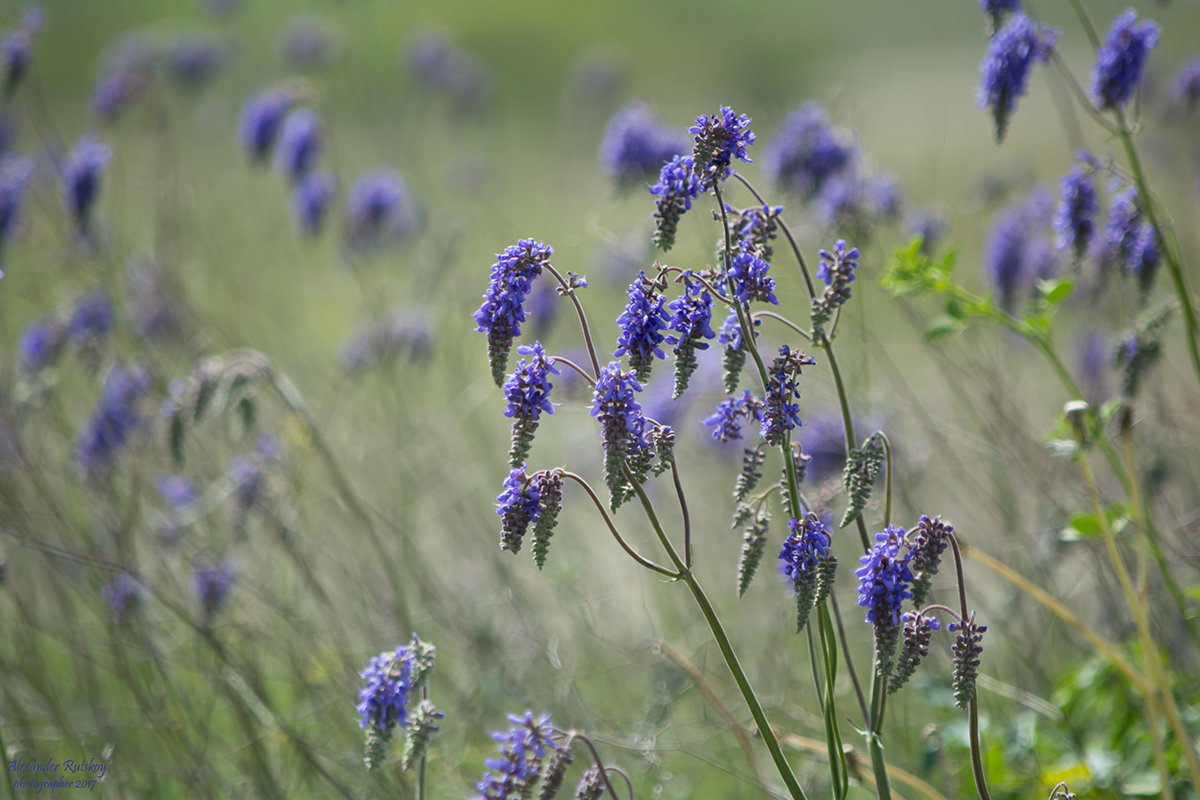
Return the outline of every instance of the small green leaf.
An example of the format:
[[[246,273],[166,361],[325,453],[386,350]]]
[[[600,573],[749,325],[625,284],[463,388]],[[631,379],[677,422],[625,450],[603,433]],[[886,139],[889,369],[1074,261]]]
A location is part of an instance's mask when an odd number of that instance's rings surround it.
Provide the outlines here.
[[[964,320],[966,313],[960,301],[955,298],[950,298],[946,304],[946,315],[955,320]]]
[[[1100,524],[1096,516],[1092,514],[1074,516],[1060,533],[1060,540],[1065,542],[1076,541],[1098,538],[1102,533]]]
[[[1045,280],[1039,281],[1038,286],[1039,291],[1043,294],[1046,302],[1052,305],[1057,305],[1063,302],[1073,293],[1075,286],[1075,281],[1071,279],[1056,279],[1052,280]]]
[[[946,337],[960,332],[964,327],[961,321],[947,316],[940,316],[935,318],[932,325],[926,332],[925,337],[927,341],[932,341]]]

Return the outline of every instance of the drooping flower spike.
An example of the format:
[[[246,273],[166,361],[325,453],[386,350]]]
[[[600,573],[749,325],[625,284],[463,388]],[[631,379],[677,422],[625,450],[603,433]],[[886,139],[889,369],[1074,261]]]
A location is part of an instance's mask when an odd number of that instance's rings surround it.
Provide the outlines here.
[[[733,158],[749,163],[748,149],[755,141],[755,133],[749,129],[750,119],[745,113],[739,116],[728,106],[722,106],[717,114],[710,118],[701,114],[687,131],[694,136],[693,158],[696,170],[706,189],[716,181],[726,178]]]
[[[660,346],[667,339],[663,332],[667,327],[669,320],[663,295],[663,282],[661,277],[651,280],[647,278],[644,269],[630,285],[627,292],[628,301],[625,311],[617,320],[621,330],[614,356],[628,355],[629,364],[640,383],[649,380],[652,365],[655,358],[662,359],[666,357]]]
[[[1101,109],[1116,109],[1125,106],[1140,83],[1143,69],[1149,51],[1157,44],[1160,27],[1151,20],[1138,21],[1136,10],[1128,9],[1115,20],[1109,30],[1106,41],[1097,54],[1097,60],[1092,72],[1092,97]]]
[[[1017,12],[989,43],[987,52],[981,64],[981,82],[979,92],[979,106],[992,109],[996,140],[1002,140],[1006,131],[1009,118],[1018,98],[1026,92],[1029,70],[1035,60],[1047,61],[1060,32],[1047,26],[1035,23],[1022,12]]]
[[[520,346],[517,353],[530,356],[528,360],[522,359],[502,386],[508,403],[504,416],[513,419],[513,425],[509,458],[510,467],[514,469],[526,461],[542,413],[552,414],[554,410],[549,398],[552,385],[548,380],[549,374],[560,374],[539,341],[530,346]]]
[[[533,279],[550,263],[553,247],[531,239],[523,239],[496,255],[497,261],[491,266],[491,278],[481,306],[475,313],[476,330],[488,334],[488,356],[493,378],[498,386],[503,385],[508,357],[514,340],[520,335],[520,323],[525,320],[524,301],[531,288]]]

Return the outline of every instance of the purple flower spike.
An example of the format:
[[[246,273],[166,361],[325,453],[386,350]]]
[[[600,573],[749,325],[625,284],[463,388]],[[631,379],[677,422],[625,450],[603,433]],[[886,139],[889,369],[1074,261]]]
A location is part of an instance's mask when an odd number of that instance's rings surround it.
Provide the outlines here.
[[[991,41],[981,65],[981,83],[979,91],[979,107],[992,109],[997,141],[1003,140],[1009,117],[1018,99],[1026,90],[1029,68],[1036,59],[1046,62],[1060,32],[1054,29],[1033,22],[1023,13],[1016,13]]]
[[[1119,108],[1125,106],[1140,83],[1143,68],[1149,51],[1157,44],[1160,27],[1151,20],[1137,21],[1136,10],[1128,9],[1116,19],[1109,30],[1106,42],[1098,51],[1097,60],[1092,72],[1092,97],[1100,108]]]
[[[284,116],[296,100],[288,89],[272,88],[263,91],[247,100],[242,109],[238,123],[238,140],[253,162],[264,162],[275,144]]]
[[[112,150],[91,135],[82,135],[67,160],[62,176],[64,204],[75,220],[79,232],[85,235],[89,232],[91,211],[99,194],[102,175],[112,157]]]
[[[658,174],[664,163],[685,152],[686,142],[680,134],[658,123],[645,103],[634,100],[618,111],[606,127],[600,147],[600,161],[605,171],[621,184],[629,184],[651,179]]]
[[[508,357],[514,339],[521,335],[520,324],[526,319],[523,304],[532,286],[532,282],[550,262],[553,247],[531,239],[522,239],[515,245],[510,246],[496,256],[497,260],[491,267],[491,278],[481,306],[475,313],[476,331],[488,334],[488,356],[493,378],[498,386],[503,385]]]
[[[542,763],[548,752],[555,750],[551,736],[553,731],[548,713],[535,717],[528,709],[523,716],[508,715],[512,727],[506,732],[495,731],[490,735],[499,745],[499,756],[484,761],[488,771],[475,786],[479,794],[471,800],[516,800],[532,796],[532,791],[540,776]]]
[[[716,180],[725,178],[728,174],[732,160],[736,158],[749,164],[748,148],[754,143],[756,136],[749,128],[750,118],[744,114],[737,116],[729,106],[722,106],[718,114],[710,118],[704,114],[696,118],[696,124],[688,129],[688,133],[694,136],[693,160],[706,188]]]
[[[294,184],[309,173],[314,166],[322,150],[321,123],[315,112],[307,108],[298,108],[290,113],[283,124],[274,156],[274,167]]]
[[[660,346],[666,337],[663,331],[668,325],[669,317],[665,307],[665,301],[658,283],[648,280],[643,269],[627,290],[628,300],[626,310],[617,320],[621,330],[614,356],[628,355],[630,365],[633,369],[639,382],[646,382],[650,376],[651,367],[655,358],[662,359],[666,357]]]

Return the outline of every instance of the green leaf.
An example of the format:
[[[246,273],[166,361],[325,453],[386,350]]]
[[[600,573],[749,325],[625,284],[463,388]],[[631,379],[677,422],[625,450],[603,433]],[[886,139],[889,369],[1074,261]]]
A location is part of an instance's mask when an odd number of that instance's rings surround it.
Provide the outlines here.
[[[1073,517],[1060,533],[1059,539],[1066,542],[1086,540],[1100,537],[1102,532],[1100,524],[1095,514],[1087,514]]]
[[[939,316],[933,320],[933,325],[925,332],[925,337],[927,341],[933,341],[958,333],[963,330],[964,326],[960,320],[947,316]]]
[[[952,298],[947,301],[945,310],[947,316],[955,320],[962,320],[966,318],[966,313],[960,301],[956,298]]]
[[[1052,305],[1057,305],[1063,302],[1073,293],[1075,286],[1075,281],[1071,279],[1055,279],[1053,280],[1043,280],[1038,282],[1038,289],[1043,295],[1046,302]]]

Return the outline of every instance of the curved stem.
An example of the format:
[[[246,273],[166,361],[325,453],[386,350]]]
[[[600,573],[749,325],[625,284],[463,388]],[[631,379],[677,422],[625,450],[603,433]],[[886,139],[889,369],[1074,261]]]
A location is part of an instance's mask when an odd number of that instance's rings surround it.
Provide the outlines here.
[[[551,265],[547,263],[544,268],[551,273],[559,283],[564,293],[569,295],[575,308],[581,327],[582,333],[595,371],[594,375],[599,376],[600,366],[585,313],[575,291],[557,270]]]
[[[596,378],[589,374],[581,367],[569,359],[559,356],[551,356],[549,360],[554,362],[561,363],[571,368],[575,371],[593,387],[596,382]]]
[[[860,681],[852,661],[848,643],[840,610],[836,597],[836,593],[831,592],[830,596],[839,638],[843,649],[843,654],[848,667],[853,686],[865,725],[870,725],[870,715]]]
[[[891,523],[893,477],[893,456],[891,443],[887,436],[881,431],[877,431],[875,435],[879,436],[884,445],[886,459],[885,490],[885,501],[884,528],[890,527]]]
[[[594,762],[609,794],[616,800],[620,800],[608,776],[608,771],[605,767],[596,748],[589,738],[575,731],[571,731],[570,734],[574,740],[582,741],[590,752]]]
[[[676,573],[640,555],[627,543],[615,526],[603,503],[587,481],[580,476],[568,470],[563,470],[563,477],[572,479],[582,487],[592,500],[603,519],[616,541],[627,554],[642,566],[671,578],[677,577]]]
[[[809,332],[801,328],[795,323],[789,319],[777,313],[765,310],[751,312],[751,319],[765,317],[774,319],[782,323],[803,338],[811,342],[812,338]]]
[[[684,491],[682,486],[677,463],[672,459],[671,468],[674,485],[680,506],[684,531],[684,553],[686,566],[690,569],[693,563],[693,556],[691,544],[691,530],[690,517]]]

